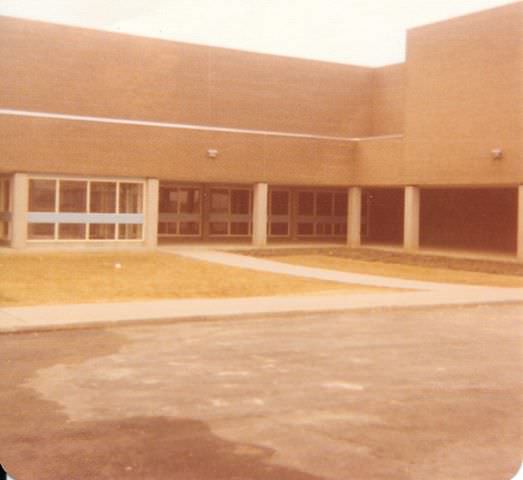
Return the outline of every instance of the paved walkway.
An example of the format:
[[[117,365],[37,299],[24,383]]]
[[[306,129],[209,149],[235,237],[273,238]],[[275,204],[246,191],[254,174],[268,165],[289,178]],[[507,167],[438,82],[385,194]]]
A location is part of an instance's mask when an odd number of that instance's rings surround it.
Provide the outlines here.
[[[183,248],[177,249],[161,248],[166,251],[194,259],[243,268],[308,278],[346,283],[406,289],[406,292],[312,295],[293,295],[262,297],[211,299],[204,298],[131,302],[13,307],[0,308],[0,332],[34,331],[50,329],[76,328],[149,321],[156,322],[248,315],[317,312],[400,307],[428,307],[433,306],[509,302],[523,302],[523,289],[492,287],[484,287],[416,281],[369,275],[355,274],[308,267],[295,266],[273,261],[211,250]]]
[[[456,288],[477,290],[479,288],[485,288],[468,285],[411,280],[382,276],[337,271],[319,268],[295,265],[244,255],[235,254],[221,251],[195,248],[171,248],[161,248],[162,251],[194,259],[228,266],[306,278],[349,284],[394,288],[421,290],[447,290]]]

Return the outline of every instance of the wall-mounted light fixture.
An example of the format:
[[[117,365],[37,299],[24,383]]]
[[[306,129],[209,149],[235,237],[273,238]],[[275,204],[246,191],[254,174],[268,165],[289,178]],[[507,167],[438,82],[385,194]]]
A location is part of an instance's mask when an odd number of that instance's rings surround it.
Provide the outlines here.
[[[493,160],[501,160],[503,157],[503,150],[500,148],[493,148],[490,153]]]
[[[207,153],[208,157],[213,159],[217,157],[218,153],[218,150],[216,149],[208,149]]]

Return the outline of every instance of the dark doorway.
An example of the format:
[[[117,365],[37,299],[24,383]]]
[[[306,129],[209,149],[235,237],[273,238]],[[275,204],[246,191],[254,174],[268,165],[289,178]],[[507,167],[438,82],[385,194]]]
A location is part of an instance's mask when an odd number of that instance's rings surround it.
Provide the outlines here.
[[[510,253],[515,253],[517,246],[517,188],[469,188],[441,189],[421,189],[420,218],[420,246],[431,248],[449,248]]]
[[[367,244],[401,245],[403,242],[404,190],[401,188],[377,188],[375,189],[364,189],[362,201],[362,243]]]

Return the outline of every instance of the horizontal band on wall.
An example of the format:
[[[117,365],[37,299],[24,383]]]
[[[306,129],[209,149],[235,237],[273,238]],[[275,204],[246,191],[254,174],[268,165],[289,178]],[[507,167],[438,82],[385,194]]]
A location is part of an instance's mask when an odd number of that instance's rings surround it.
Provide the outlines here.
[[[92,224],[144,224],[144,214],[124,214],[102,213],[64,213],[42,212],[29,212],[27,216],[28,223],[49,223]]]
[[[269,131],[233,128],[187,124],[125,119],[119,118],[84,116],[55,113],[18,110],[8,109],[0,109],[0,115],[64,120],[86,122],[113,124],[174,129],[181,129],[205,131],[215,132],[232,133],[299,138],[351,142],[359,139],[353,138],[286,132]]]

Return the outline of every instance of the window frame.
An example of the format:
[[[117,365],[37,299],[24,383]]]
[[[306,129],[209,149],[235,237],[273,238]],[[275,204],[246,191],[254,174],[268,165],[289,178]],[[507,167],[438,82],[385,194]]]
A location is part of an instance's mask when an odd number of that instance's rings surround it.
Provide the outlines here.
[[[146,183],[145,179],[131,178],[99,177],[66,175],[51,175],[29,174],[28,179],[28,200],[30,193],[30,180],[47,180],[55,182],[55,192],[54,211],[40,212],[28,210],[27,219],[27,241],[31,243],[38,242],[50,242],[54,243],[61,242],[73,243],[94,242],[131,242],[136,243],[145,241],[146,211],[147,204],[146,193]],[[84,212],[60,212],[61,182],[67,181],[86,182],[86,203]],[[115,212],[91,212],[91,184],[98,182],[112,183],[116,185],[115,194]],[[140,212],[128,214],[119,212],[120,185],[129,183],[141,185]],[[72,224],[85,224],[85,234],[83,238],[72,239],[60,238],[59,233],[61,224]],[[97,239],[90,238],[90,224],[103,224],[114,225],[115,232],[113,238]],[[53,238],[30,238],[29,229],[31,224],[54,224]],[[141,234],[139,238],[120,238],[118,226],[123,224],[141,225]]]
[[[345,191],[337,189],[319,189],[301,188],[296,191],[296,214],[295,221],[296,237],[301,238],[344,238],[347,234],[347,215],[341,216],[336,214],[336,195],[345,195],[348,203],[348,195]],[[300,193],[313,193],[313,215],[299,215],[299,205]],[[318,215],[318,208],[317,197],[322,194],[330,194],[331,211],[331,215]],[[312,226],[311,233],[299,233],[299,224],[306,224]],[[331,232],[324,233],[319,230],[326,228]]]
[[[176,190],[177,194],[176,207],[176,211],[164,212],[161,211],[160,202],[158,208],[158,238],[201,238],[203,230],[203,205],[204,193],[202,185],[192,184],[188,184],[169,182],[160,182],[159,188],[160,190],[160,196],[162,187],[169,187]],[[195,213],[191,213],[181,212],[181,203],[179,195],[179,190],[186,190],[191,189],[199,192],[199,211]],[[198,232],[193,234],[181,233],[181,223],[196,223],[198,226]],[[175,224],[175,233],[167,232],[166,233],[160,232],[161,224]]]
[[[226,238],[230,237],[245,238],[252,236],[253,197],[253,190],[251,186],[233,185],[211,185],[208,190],[209,200],[209,209],[207,222],[208,226],[208,234],[210,238]],[[247,213],[244,214],[232,213],[232,190],[246,191],[248,194],[248,206]],[[212,190],[226,190],[228,193],[228,199],[227,212],[211,212]],[[227,223],[226,233],[211,233],[211,223]],[[232,233],[232,223],[247,223],[247,233]]]

